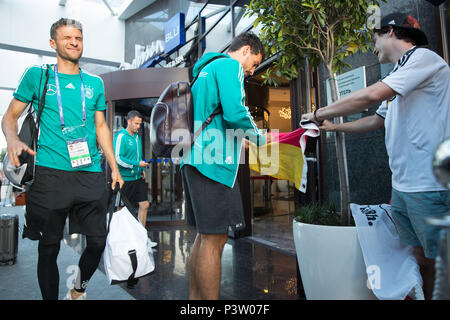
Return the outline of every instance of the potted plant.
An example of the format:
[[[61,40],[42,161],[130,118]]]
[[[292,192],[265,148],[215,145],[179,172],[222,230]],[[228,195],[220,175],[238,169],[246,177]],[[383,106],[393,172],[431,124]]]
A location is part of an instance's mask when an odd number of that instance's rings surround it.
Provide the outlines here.
[[[293,223],[293,233],[298,263],[306,298],[314,300],[321,299],[331,300],[336,299],[343,299],[362,300],[375,299],[374,295],[367,285],[367,275],[362,253],[354,226],[342,226],[341,217],[334,204],[326,204],[322,206],[315,204],[298,208],[295,212],[295,217]]]
[[[353,0],[252,0],[248,7],[247,15],[257,15],[254,25],[260,25],[261,31],[260,36],[269,55],[278,55],[272,68],[268,68],[263,77],[269,84],[277,85],[277,77],[283,76],[288,79],[296,78],[305,60],[313,67],[323,64],[328,73],[333,102],[339,98],[335,72],[342,72],[344,67],[351,67],[345,62],[345,58],[356,53],[369,51],[371,44],[370,31],[365,24],[369,21],[373,25],[374,12],[381,1]],[[340,226],[320,225],[329,223],[329,207],[308,207],[300,209],[298,221],[293,221],[293,230],[298,262],[307,299],[371,299],[375,297],[367,287],[366,282],[367,277],[355,227],[349,226],[351,219],[348,179],[346,159],[345,140],[342,132],[335,135],[340,188]],[[308,212],[320,219],[310,219],[305,224],[304,219]],[[342,122],[342,117],[335,121]]]

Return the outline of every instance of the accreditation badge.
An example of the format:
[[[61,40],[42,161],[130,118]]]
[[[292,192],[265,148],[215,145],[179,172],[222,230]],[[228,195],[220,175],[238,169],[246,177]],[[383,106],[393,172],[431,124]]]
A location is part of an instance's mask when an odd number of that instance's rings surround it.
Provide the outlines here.
[[[80,168],[88,166],[92,164],[89,148],[87,141],[87,132],[86,128],[83,124],[82,126],[68,127],[63,129],[63,135],[66,142],[70,161],[72,168]]]
[[[78,168],[90,165],[92,164],[88,145],[87,140],[83,138],[79,138],[71,141],[67,141],[67,145],[69,154],[70,161],[72,168]]]

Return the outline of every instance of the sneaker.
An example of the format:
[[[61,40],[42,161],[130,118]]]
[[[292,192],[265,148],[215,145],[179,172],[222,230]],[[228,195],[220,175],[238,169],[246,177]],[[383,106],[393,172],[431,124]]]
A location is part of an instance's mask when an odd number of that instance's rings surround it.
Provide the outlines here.
[[[69,290],[66,295],[64,299],[65,300],[86,300],[87,296],[87,293],[85,292],[78,297],[77,299],[73,299],[72,296],[71,291],[72,293],[72,289],[69,289]]]
[[[150,240],[150,237],[147,242],[147,247],[152,248],[157,246],[157,243]]]

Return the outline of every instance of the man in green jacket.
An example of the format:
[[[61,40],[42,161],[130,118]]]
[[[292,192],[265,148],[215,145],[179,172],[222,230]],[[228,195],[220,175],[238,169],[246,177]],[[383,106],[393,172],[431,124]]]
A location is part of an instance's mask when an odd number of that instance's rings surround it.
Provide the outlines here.
[[[139,206],[138,213],[138,218],[145,228],[146,225],[146,219],[149,206],[145,183],[145,169],[148,165],[147,161],[143,161],[142,149],[142,145],[140,137],[138,133],[142,122],[142,116],[137,110],[131,110],[127,115],[127,127],[118,132],[114,139],[114,151],[119,170],[124,180],[124,184],[120,191],[122,195],[126,197],[130,202]],[[156,246],[156,243],[149,241],[149,245],[152,247]]]
[[[258,37],[251,33],[244,33],[233,39],[227,54],[210,52],[203,55],[193,68],[193,78],[199,75],[192,88],[194,111],[194,133],[220,105],[222,110],[202,132],[196,140],[190,152],[186,152],[182,159],[182,172],[186,201],[186,216],[187,224],[196,226],[197,235],[190,258],[190,299],[218,299],[220,290],[221,260],[223,248],[227,240],[229,227],[238,230],[245,227],[241,195],[236,180],[241,151],[242,143],[244,137],[258,144],[266,144],[266,138],[263,133],[256,125],[245,103],[244,76],[251,76],[264,57],[264,48]]]

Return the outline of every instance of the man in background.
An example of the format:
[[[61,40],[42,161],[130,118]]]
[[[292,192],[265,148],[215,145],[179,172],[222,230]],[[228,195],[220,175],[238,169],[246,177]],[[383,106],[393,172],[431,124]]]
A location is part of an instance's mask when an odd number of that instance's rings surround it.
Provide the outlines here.
[[[125,181],[120,193],[128,199],[132,203],[138,206],[138,218],[144,227],[146,227],[147,215],[149,204],[145,182],[145,169],[149,164],[143,160],[141,139],[138,133],[139,129],[142,124],[142,116],[137,110],[131,110],[127,115],[127,127],[118,132],[114,139],[114,148],[116,160],[118,164],[120,173]],[[149,239],[148,244],[152,247],[158,245]]]

